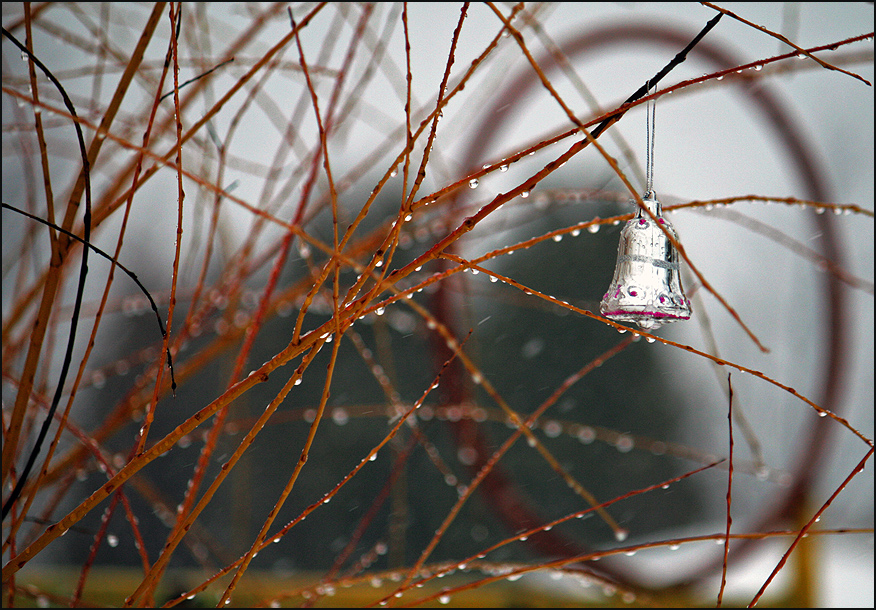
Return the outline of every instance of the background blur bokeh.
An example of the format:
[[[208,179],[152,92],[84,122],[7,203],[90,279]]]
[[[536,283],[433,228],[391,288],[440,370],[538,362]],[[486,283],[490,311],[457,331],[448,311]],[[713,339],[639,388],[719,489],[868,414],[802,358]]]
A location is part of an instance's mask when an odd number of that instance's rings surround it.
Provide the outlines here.
[[[832,382],[831,408],[873,439],[873,217],[747,201],[669,213],[691,260],[771,351],[762,353],[721,305],[684,270],[695,313],[691,321],[662,328],[655,334],[757,370],[819,403]],[[664,205],[745,195],[817,199],[801,170],[803,161],[757,100],[766,95],[801,139],[823,185],[823,202],[873,208],[873,88],[804,58],[705,82],[660,97],[656,107],[654,186]],[[577,383],[540,419],[537,433],[567,471],[603,501],[680,474],[727,452],[727,370],[683,350],[639,340]],[[536,3],[529,6],[538,27],[518,26],[559,93],[584,120],[617,106],[676,54],[714,13],[709,7],[686,3]],[[391,402],[410,405],[429,387],[440,364],[433,330],[411,309],[395,304],[356,323],[357,340],[343,340],[324,422],[299,482],[276,522],[284,525],[334,487],[386,433]],[[480,370],[515,411],[530,414],[572,374],[623,338],[613,328],[534,298],[484,275],[457,274],[439,289],[452,304],[454,329]],[[215,182],[218,140],[230,146],[221,186],[244,201],[291,220],[306,177],[305,160],[319,140],[302,71],[288,66],[234,99],[184,151],[184,166]],[[736,430],[733,523],[739,532],[754,528],[783,500],[813,442],[827,446],[810,473],[805,502],[818,509],[865,454],[862,441],[832,421],[813,437],[817,415],[807,404],[762,380],[733,370],[733,392],[756,442]],[[507,36],[442,116],[421,196],[433,192],[573,125],[540,84],[513,38]],[[328,154],[336,177],[369,160],[365,170],[342,184],[340,202],[347,225],[404,145],[404,112],[405,56],[399,5],[377,2],[350,72]],[[172,567],[225,566],[246,551],[294,467],[323,387],[327,348],[282,405],[198,522],[209,533],[175,554]],[[372,568],[412,566],[480,463],[466,427],[454,427],[454,389],[441,382],[418,423],[445,469],[420,448],[411,452],[388,500],[356,549],[386,548]],[[150,6],[112,3],[51,6],[39,13],[34,34],[37,53],[60,78],[84,117],[98,120]],[[629,194],[597,150],[590,147],[538,185],[529,196],[509,202],[460,241],[455,252],[469,258],[584,221],[630,213]],[[82,430],[94,431],[154,362],[159,344],[154,319],[134,286],[118,274],[113,289],[114,310],[104,318],[88,368],[94,370],[71,415]],[[609,224],[488,260],[483,266],[587,311],[596,311],[613,269],[620,226]],[[404,430],[397,444],[253,564],[280,574],[329,568],[394,470],[412,431]],[[609,511],[635,542],[724,531],[727,471],[715,469],[665,491],[621,502]],[[166,312],[176,233],[176,174],[168,168],[138,192],[120,260],[136,272]],[[732,3],[722,6],[807,48],[873,31],[873,3]],[[456,192],[453,206],[417,214],[406,230],[392,266],[407,264],[494,196],[514,188],[569,146],[564,140]],[[434,102],[461,7],[455,3],[413,3],[407,6],[415,127]],[[136,475],[146,483],[131,495],[153,559],[165,543],[169,510],[181,501],[203,442],[199,431]],[[184,4],[181,82],[219,63],[229,42],[270,8],[257,3]],[[869,535],[827,537],[819,548],[819,602],[825,606],[872,605],[873,537]],[[301,41],[324,109],[364,6],[330,4],[302,32]],[[523,439],[500,462],[514,489],[544,522],[587,507]],[[22,208],[34,192],[35,142],[26,126],[34,113],[3,92],[3,202]],[[226,390],[239,340],[160,401],[150,439],[158,440]],[[436,550],[432,561],[460,559],[513,534],[489,495],[474,495]],[[177,323],[181,324],[198,279],[213,205],[212,194],[187,180]],[[290,28],[286,9],[275,11],[254,39],[215,74],[182,118],[189,127]],[[268,263],[249,273],[238,296],[215,295],[216,311],[176,357],[178,368],[234,325],[246,326],[270,271]],[[642,553],[615,564],[649,586],[678,582],[724,552],[719,545],[670,556]],[[208,482],[292,372],[289,366],[235,401],[207,477]],[[161,24],[115,130],[137,144],[166,48],[167,24]],[[789,52],[788,45],[726,16],[704,41],[744,64]],[[645,112],[640,105],[599,140],[639,190],[645,155]],[[258,223],[251,211],[224,202],[206,285],[218,289],[220,275]],[[823,516],[821,528],[873,527],[873,468],[865,469]],[[30,222],[3,210],[3,324],[20,291],[22,237]],[[471,5],[455,56],[452,84],[502,27],[488,6]],[[70,123],[51,116],[50,154],[59,202],[80,167]],[[261,331],[244,372],[256,368],[288,345],[300,302],[275,311]],[[731,566],[730,589],[753,594],[787,546],[763,544]],[[485,447],[496,448],[512,430],[484,388],[466,380],[467,409],[477,408]],[[618,544],[610,526],[593,516],[559,527],[556,535],[599,549]],[[872,38],[822,55],[873,82]],[[119,544],[100,548],[98,564],[139,565],[121,512],[110,527]],[[40,561],[77,564],[87,555],[93,536],[74,532],[49,547]],[[52,517],[58,519],[107,479],[93,464],[81,464],[76,483]],[[361,235],[398,213],[402,172],[381,191]],[[26,67],[17,49],[3,40],[3,86],[27,92]],[[709,62],[700,46],[660,87],[730,67]],[[96,199],[131,152],[111,147],[94,173]],[[283,289],[307,278],[312,253],[296,247],[282,271]],[[839,251],[838,266],[853,278],[834,290],[818,255],[829,238]],[[140,424],[135,417],[103,442],[107,453],[124,459]],[[265,178],[294,116],[292,152],[269,193]],[[545,561],[535,546],[516,543],[489,555],[493,561]],[[24,356],[4,357],[3,416],[15,397],[14,375]],[[330,244],[332,218],[325,207],[307,219],[306,231]],[[109,266],[95,256],[89,264],[89,298],[98,300]],[[94,244],[112,252],[119,233],[115,215],[94,236]],[[318,300],[304,325],[308,331],[331,318],[330,300]],[[282,230],[269,226],[254,249],[269,261]],[[556,68],[547,49],[564,48],[574,77]],[[249,93],[255,100],[231,139],[223,141]],[[3,3],[4,28],[20,20],[21,6]],[[435,309],[436,284],[414,297],[421,306]],[[379,54],[378,76],[351,90]],[[99,509],[78,523],[86,531],[100,527]],[[841,323],[841,355],[831,354],[837,318]],[[325,199],[329,186],[321,174],[312,200]],[[57,347],[45,370],[57,372],[63,352]],[[298,49],[289,44],[282,59],[294,67]],[[291,7],[298,19],[315,7],[306,2]],[[441,269],[434,262],[402,287]],[[163,153],[174,140],[166,135],[151,147]],[[55,106],[59,97],[47,84],[41,92]],[[79,355],[92,325],[81,324]],[[37,252],[29,263],[40,269],[48,257]],[[64,302],[71,302],[76,283],[69,280]],[[597,32],[618,33],[581,44]],[[173,114],[169,98],[158,115]]]

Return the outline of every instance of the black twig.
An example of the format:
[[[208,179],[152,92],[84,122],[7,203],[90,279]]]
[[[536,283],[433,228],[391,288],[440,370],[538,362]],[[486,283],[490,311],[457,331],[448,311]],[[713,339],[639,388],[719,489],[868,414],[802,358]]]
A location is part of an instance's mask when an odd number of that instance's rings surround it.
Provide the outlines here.
[[[71,365],[72,355],[84,291],[87,269],[88,249],[85,248],[81,261],[80,272],[67,346],[56,390],[46,418],[40,430],[38,437],[14,489],[2,508],[2,519],[5,519],[11,507],[19,496],[21,492],[46,436],[63,391],[64,384]],[[84,181],[85,207],[83,223],[84,227],[84,238],[85,242],[90,241],[92,205],[91,196],[90,165],[84,139],[75,108],[64,88],[54,75],[31,51],[3,27],[1,32],[28,57],[49,79],[59,91],[67,108],[74,119],[73,124],[76,132],[83,164],[82,173]],[[47,202],[50,206],[53,202]]]
[[[684,61],[689,53],[702,39],[715,26],[724,14],[719,12],[715,17],[710,20],[693,40],[683,49],[665,66],[653,77],[647,81],[623,103],[616,114],[607,118],[594,129],[591,134],[594,138],[598,137],[601,133],[615,122],[621,118],[626,111],[626,106],[648,94],[668,73]]]
[[[217,65],[203,73],[188,80],[184,82],[179,85],[179,90],[192,83],[208,75],[214,71],[234,61],[233,57]],[[162,95],[158,102],[160,102],[172,95],[173,95],[174,91],[172,90]]]
[[[109,254],[75,234],[67,230],[60,227],[53,223],[42,218],[4,203],[0,203],[1,207],[18,213],[54,229],[81,243],[113,263],[133,280],[147,298],[153,311],[154,311],[163,338],[167,335],[155,302],[149,292],[140,281],[137,275]],[[167,356],[172,382],[175,387],[173,366],[170,351],[168,350]]]

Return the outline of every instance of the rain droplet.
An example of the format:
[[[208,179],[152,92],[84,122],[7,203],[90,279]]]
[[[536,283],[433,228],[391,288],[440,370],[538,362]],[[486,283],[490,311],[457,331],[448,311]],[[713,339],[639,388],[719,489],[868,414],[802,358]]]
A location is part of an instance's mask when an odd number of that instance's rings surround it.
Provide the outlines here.
[[[588,444],[594,441],[596,437],[596,434],[592,427],[586,426],[582,426],[580,430],[578,431],[577,436],[581,443]]]
[[[113,535],[108,535],[107,538],[107,544],[111,547],[117,547],[119,543],[119,539],[117,536]]]
[[[559,242],[563,239],[563,235],[561,234],[557,234],[552,237],[553,241],[558,242]]]
[[[593,234],[597,233],[600,229],[601,225],[597,224],[593,224],[587,227],[588,232],[589,232]]]
[[[630,533],[626,530],[624,529],[620,529],[615,532],[615,537],[618,542],[623,542],[628,538],[629,534]]]
[[[546,435],[550,438],[555,438],[559,436],[562,432],[562,426],[558,422],[551,420],[545,424],[543,428]]]
[[[506,172],[508,169],[508,165],[506,164],[504,164],[499,167],[500,172]]]
[[[520,195],[521,198],[528,198],[530,194],[530,192],[528,191],[522,191]]]
[[[450,596],[446,595],[443,595],[439,597],[438,601],[442,604],[448,604],[450,601]]]
[[[632,450],[634,446],[634,442],[632,438],[626,435],[621,435],[617,440],[615,444],[617,450],[622,453],[626,453]]]
[[[104,387],[106,380],[105,375],[100,371],[95,371],[92,375],[92,384],[95,388],[100,389]]]
[[[754,65],[754,70],[759,72],[760,71],[763,69],[763,66],[759,64],[755,66]]]
[[[472,190],[473,189],[477,188],[479,184],[478,178],[474,178],[469,181],[469,186]]]

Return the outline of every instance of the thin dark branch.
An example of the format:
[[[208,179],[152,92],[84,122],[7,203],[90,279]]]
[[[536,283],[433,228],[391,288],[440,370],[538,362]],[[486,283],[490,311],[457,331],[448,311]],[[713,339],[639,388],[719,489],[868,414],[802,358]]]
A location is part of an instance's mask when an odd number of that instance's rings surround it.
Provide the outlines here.
[[[18,213],[54,229],[81,243],[91,249],[96,253],[105,258],[114,264],[132,279],[148,299],[152,309],[155,312],[159,327],[162,334],[162,339],[166,334],[166,332],[155,302],[151,295],[145,287],[140,281],[137,275],[109,254],[75,234],[62,228],[51,222],[39,217],[4,203],[0,203],[1,207]],[[173,377],[173,368],[169,351],[168,354],[168,360],[170,365],[171,375]]]
[[[188,80],[179,85],[179,90],[192,83],[208,75],[214,71],[234,61],[233,57],[217,65],[203,73]],[[173,89],[160,97],[159,102],[163,101],[166,98],[173,95]]]
[[[46,418],[40,430],[38,437],[14,489],[2,508],[2,519],[5,519],[11,507],[19,496],[26,482],[30,471],[39,453],[62,395],[65,381],[71,365],[72,355],[84,291],[87,270],[88,248],[85,248],[82,255],[78,285],[65,355],[55,393]],[[75,108],[64,88],[54,75],[31,51],[3,27],[2,33],[27,56],[49,79],[59,91],[67,108],[74,119],[73,124],[76,132],[83,165],[82,172],[85,186],[84,237],[85,242],[90,241],[92,207],[90,173],[90,165],[84,139]],[[53,202],[47,202],[49,206]]]
[[[732,500],[733,460],[734,443],[733,436],[733,388],[731,380],[731,374],[728,372],[728,427],[729,431],[728,470],[728,483],[726,499],[727,504],[726,513],[726,527],[724,543],[724,556],[722,566],[722,577],[716,607],[721,607],[726,587],[726,582],[729,554],[730,533],[732,522],[731,510]]]
[[[710,20],[693,40],[683,49],[665,66],[653,77],[647,81],[622,104],[619,110],[619,113],[606,119],[595,128],[591,133],[594,138],[598,137],[602,132],[619,119],[625,112],[624,107],[644,96],[653,88],[672,70],[684,61],[689,53],[702,39],[709,31],[715,27],[723,14],[719,12],[715,17]]]

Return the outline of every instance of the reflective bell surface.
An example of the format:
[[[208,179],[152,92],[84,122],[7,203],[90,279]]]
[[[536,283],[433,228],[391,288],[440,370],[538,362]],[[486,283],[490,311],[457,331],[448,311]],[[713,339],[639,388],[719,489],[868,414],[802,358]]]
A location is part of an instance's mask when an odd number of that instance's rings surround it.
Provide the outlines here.
[[[643,210],[639,209],[636,217],[626,223],[621,232],[615,273],[609,289],[601,301],[600,310],[605,317],[620,322],[634,322],[644,329],[653,329],[670,322],[689,319],[691,315],[691,306],[683,291],[680,278],[677,251],[665,234]],[[661,215],[661,205],[651,190],[642,200],[672,237],[678,239],[672,225]]]

